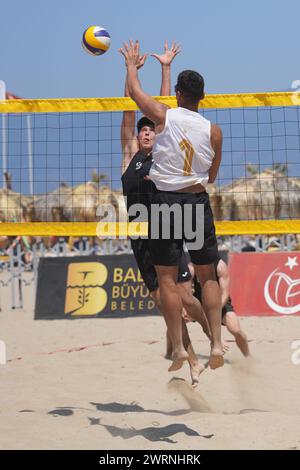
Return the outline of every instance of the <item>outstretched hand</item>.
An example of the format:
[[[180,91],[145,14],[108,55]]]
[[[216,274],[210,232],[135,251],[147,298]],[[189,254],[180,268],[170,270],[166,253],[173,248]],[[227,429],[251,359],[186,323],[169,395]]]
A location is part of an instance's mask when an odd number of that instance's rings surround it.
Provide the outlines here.
[[[143,54],[145,55],[140,55],[139,57],[139,61],[137,65],[137,69],[140,69],[144,65],[146,60],[148,56],[147,54]]]
[[[140,69],[144,64],[147,58],[147,54],[141,55],[140,54],[139,46],[139,42],[137,39],[134,43],[132,39],[131,41],[130,39],[129,44],[125,42],[123,43],[123,47],[119,49],[119,52],[124,56],[126,65],[128,68],[128,65],[133,65],[138,69]]]
[[[170,65],[177,54],[181,53],[181,46],[175,42],[173,40],[171,47],[169,48],[167,40],[166,40],[164,44],[164,53],[162,54],[151,54],[151,56],[155,58],[163,65]]]

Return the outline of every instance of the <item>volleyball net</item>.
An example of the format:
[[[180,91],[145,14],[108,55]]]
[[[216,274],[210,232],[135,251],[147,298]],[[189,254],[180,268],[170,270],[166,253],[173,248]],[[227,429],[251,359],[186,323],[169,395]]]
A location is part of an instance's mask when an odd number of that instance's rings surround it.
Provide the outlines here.
[[[0,134],[0,150],[3,178],[0,193],[0,235],[28,235],[95,236],[98,224],[97,209],[100,205],[110,204],[115,207],[120,220],[124,221],[126,211],[121,189],[122,150],[121,145],[121,125],[123,112],[137,110],[135,103],[128,98],[101,98],[93,99],[6,100],[0,102],[0,118],[2,122]],[[293,93],[260,93],[232,95],[208,95],[201,104],[199,112],[222,128],[223,134],[222,162],[216,182],[208,188],[218,235],[271,234],[300,233],[300,99]],[[105,233],[112,236],[129,233],[127,222],[121,222],[105,228]],[[175,97],[156,97],[170,107],[176,107]],[[138,229],[146,233],[146,227]]]

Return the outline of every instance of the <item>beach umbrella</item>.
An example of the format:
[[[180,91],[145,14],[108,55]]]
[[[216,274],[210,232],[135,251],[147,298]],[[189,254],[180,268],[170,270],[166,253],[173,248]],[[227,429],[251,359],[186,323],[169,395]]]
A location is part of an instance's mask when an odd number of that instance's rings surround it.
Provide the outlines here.
[[[30,208],[31,212],[31,222],[55,222],[70,221],[67,216],[65,212],[65,208],[71,205],[72,188],[66,185],[62,185],[54,191],[41,195],[34,195],[32,205]]]
[[[3,222],[22,222],[24,219],[25,209],[31,202],[31,198],[20,193],[14,192],[10,190],[5,188],[0,188],[0,220]]]
[[[220,188],[220,193],[222,197],[222,210],[224,220],[252,220],[269,219],[300,218],[300,178],[291,177],[279,171],[272,169],[266,169],[265,171],[255,174],[250,177],[235,180],[230,184]]]

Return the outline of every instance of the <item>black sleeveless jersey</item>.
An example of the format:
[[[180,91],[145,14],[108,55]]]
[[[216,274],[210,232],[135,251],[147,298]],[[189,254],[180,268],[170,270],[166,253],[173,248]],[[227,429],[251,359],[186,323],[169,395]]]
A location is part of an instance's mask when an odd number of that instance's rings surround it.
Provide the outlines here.
[[[127,211],[132,204],[144,204],[149,211],[151,204],[152,194],[156,191],[156,187],[152,181],[143,179],[147,175],[148,175],[153,161],[151,152],[148,156],[139,150],[133,157],[128,166],[121,179],[122,181],[123,193],[127,198]],[[134,219],[134,217],[130,217],[130,221]]]

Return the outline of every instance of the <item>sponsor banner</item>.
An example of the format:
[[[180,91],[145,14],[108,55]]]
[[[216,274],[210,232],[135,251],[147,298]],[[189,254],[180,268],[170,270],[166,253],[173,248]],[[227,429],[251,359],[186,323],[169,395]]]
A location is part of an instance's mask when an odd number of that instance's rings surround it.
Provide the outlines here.
[[[296,252],[282,252],[280,253],[234,253],[230,254],[229,272],[230,272],[230,291],[235,310],[240,315],[300,315],[300,255]]]
[[[41,258],[39,265],[37,291],[35,307],[35,319],[66,319],[92,317],[114,317],[148,315],[157,315],[158,312],[148,290],[144,284],[133,255],[124,255],[90,256],[45,258]]]

